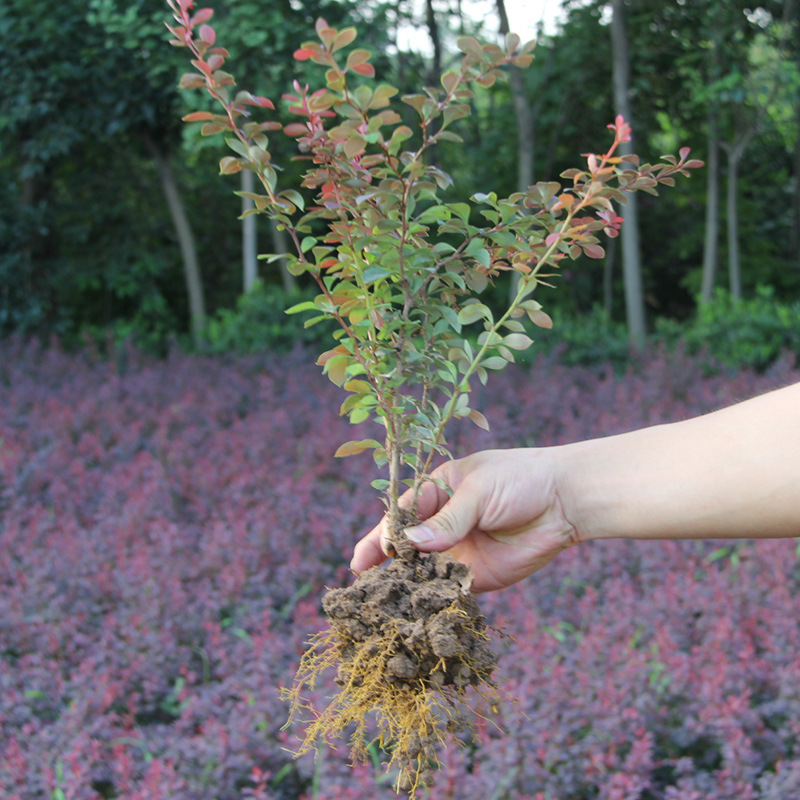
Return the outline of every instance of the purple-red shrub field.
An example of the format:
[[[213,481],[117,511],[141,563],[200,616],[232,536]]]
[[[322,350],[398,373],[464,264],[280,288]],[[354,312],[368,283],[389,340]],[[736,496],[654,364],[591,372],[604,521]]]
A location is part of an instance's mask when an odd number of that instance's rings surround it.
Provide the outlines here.
[[[0,796],[6,800],[163,800],[369,800],[393,796],[376,750],[374,764],[349,767],[344,747],[294,761],[290,755],[297,731],[281,731],[287,711],[280,698],[309,636],[326,625],[318,601],[325,586],[345,585],[351,545],[381,513],[369,481],[377,476],[369,456],[334,461],[332,453],[354,434],[336,412],[342,397],[303,353],[265,359],[215,359],[177,355],[160,362],[128,353],[124,364],[6,341],[0,345]],[[521,585],[480,598],[486,615],[501,631],[499,680],[504,698],[495,709],[477,697],[483,720],[460,748],[446,751],[430,797],[464,800],[783,800],[800,796],[800,568],[794,540],[737,544],[608,542],[576,547]],[[493,424],[491,433],[460,427],[451,440],[458,455],[481,447],[571,441],[698,414],[797,379],[800,374],[784,363],[769,374],[706,375],[690,359],[653,353],[621,378],[604,369],[567,368],[545,361],[497,375],[475,400]],[[320,700],[331,692],[331,683],[316,689]]]

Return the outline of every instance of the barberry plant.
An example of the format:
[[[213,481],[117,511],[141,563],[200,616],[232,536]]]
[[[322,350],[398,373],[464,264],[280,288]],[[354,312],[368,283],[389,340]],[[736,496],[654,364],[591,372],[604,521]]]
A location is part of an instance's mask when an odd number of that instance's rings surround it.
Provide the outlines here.
[[[172,44],[190,49],[194,71],[181,77],[181,87],[205,89],[218,103],[222,112],[196,111],[183,119],[203,123],[203,135],[224,134],[232,153],[219,162],[223,175],[250,169],[259,178],[261,191],[249,194],[256,213],[264,213],[286,231],[294,247],[287,266],[294,275],[310,275],[319,290],[315,298],[288,308],[288,313],[313,312],[306,325],[332,319],[336,324],[333,346],[317,360],[330,379],[348,393],[339,411],[353,422],[379,421],[385,436],[350,440],[337,448],[337,457],[369,451],[388,474],[373,483],[385,498],[390,535],[398,560],[380,575],[361,576],[351,588],[330,590],[323,601],[333,627],[316,640],[299,667],[296,687],[288,693],[295,711],[307,709],[299,693],[327,666],[336,664],[340,693],[308,729],[303,749],[319,736],[336,735],[355,725],[354,756],[364,755],[365,716],[376,709],[381,741],[398,769],[397,788],[413,793],[426,782],[437,746],[460,715],[447,717],[467,688],[491,687],[496,657],[485,647],[486,625],[469,593],[472,578],[467,568],[441,556],[421,561],[402,531],[416,517],[416,499],[437,457],[449,457],[446,430],[452,419],[467,418],[487,429],[487,419],[471,403],[471,387],[509,364],[533,343],[522,320],[548,328],[551,323],[534,294],[568,258],[604,256],[597,234],[617,235],[621,219],[613,209],[633,190],[652,192],[699,165],[686,148],[652,166],[618,151],[631,130],[620,116],[609,126],[614,136],[606,153],[585,155],[585,166],[563,173],[564,182],[542,182],[504,198],[491,191],[462,199],[444,199],[453,180],[427,157],[440,142],[461,142],[454,125],[469,114],[475,93],[496,83],[509,65],[524,67],[532,61],[534,44],[509,33],[501,46],[460,37],[460,65],[442,75],[440,85],[401,97],[396,87],[375,81],[370,52],[355,46],[355,28],[334,29],[321,19],[316,22],[317,40],[303,43],[294,58],[320,65],[323,74],[318,89],[296,83],[284,97],[295,122],[253,118],[254,110],[276,111],[273,101],[239,89],[224,67],[229,53],[217,45],[209,7],[192,12],[192,0],[167,0],[173,11]],[[299,186],[282,186],[269,139],[273,132],[293,138],[308,167]],[[516,274],[515,292],[504,309],[493,309],[480,295],[502,273]],[[408,485],[411,489],[411,509],[401,510],[400,498]]]
[[[503,199],[490,191],[466,199],[442,200],[452,178],[425,158],[437,142],[461,142],[453,124],[470,115],[473,92],[500,79],[506,65],[528,66],[534,46],[509,33],[502,47],[465,36],[458,39],[462,62],[442,76],[441,85],[400,97],[395,86],[375,82],[370,51],[353,46],[357,31],[351,27],[337,31],[320,18],[315,26],[318,40],[303,43],[294,58],[321,65],[324,77],[318,89],[294,82],[294,92],[283,97],[298,120],[284,126],[277,119],[253,120],[253,109],[275,110],[273,101],[244,91],[233,92],[234,78],[223,69],[228,53],[216,44],[210,7],[192,13],[192,0],[167,0],[174,13],[171,44],[189,48],[195,71],[182,76],[181,87],[205,89],[221,106],[221,114],[198,110],[183,119],[203,123],[203,135],[224,134],[232,153],[219,162],[223,175],[250,169],[260,178],[261,192],[252,194],[253,212],[266,214],[287,232],[294,246],[287,268],[295,275],[310,274],[320,291],[314,299],[288,308],[288,313],[313,312],[306,326],[331,318],[337,323],[336,344],[318,359],[330,379],[349,393],[340,410],[354,423],[376,418],[386,431],[382,441],[370,437],[347,442],[336,451],[339,457],[370,450],[378,466],[388,466],[388,475],[373,484],[384,493],[390,520],[399,519],[398,500],[406,482],[418,493],[437,455],[447,456],[446,427],[452,419],[468,417],[480,427],[489,427],[484,415],[470,404],[472,381],[487,382],[488,372],[504,368],[533,343],[521,319],[527,315],[534,325],[549,327],[552,322],[532,294],[567,258],[604,256],[596,234],[615,236],[622,221],[613,208],[634,190],[651,192],[701,163],[690,159],[688,147],[656,164],[642,164],[636,155],[617,155],[619,144],[629,139],[631,129],[620,116],[611,126],[613,141],[604,155],[587,154],[585,167],[563,173],[566,184],[543,181]],[[296,139],[299,155],[310,164],[300,187],[282,187],[267,133],[280,132]],[[504,271],[518,273],[517,290],[507,307],[498,313],[479,298],[490,282]],[[398,100],[415,121],[413,128],[392,103]]]

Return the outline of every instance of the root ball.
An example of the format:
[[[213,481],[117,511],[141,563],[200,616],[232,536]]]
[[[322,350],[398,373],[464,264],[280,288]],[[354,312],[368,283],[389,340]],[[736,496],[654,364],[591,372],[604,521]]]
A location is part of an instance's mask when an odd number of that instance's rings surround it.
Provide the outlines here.
[[[420,555],[413,549],[385,567],[368,569],[350,587],[328,590],[323,599],[323,607],[330,619],[330,631],[317,637],[301,662],[293,689],[287,692],[292,705],[291,723],[307,705],[302,699],[302,694],[327,667],[335,667],[340,690],[327,708],[308,725],[299,754],[312,749],[320,738],[327,740],[349,733],[352,755],[357,760],[366,760],[371,739],[366,730],[373,711],[378,725],[378,744],[391,753],[389,768],[397,769],[396,789],[413,796],[417,789],[427,784],[432,771],[438,766],[436,750],[461,725],[466,691],[470,686],[479,691],[493,688],[492,673],[498,661],[488,645],[486,623],[470,590],[471,571],[448,554]]]

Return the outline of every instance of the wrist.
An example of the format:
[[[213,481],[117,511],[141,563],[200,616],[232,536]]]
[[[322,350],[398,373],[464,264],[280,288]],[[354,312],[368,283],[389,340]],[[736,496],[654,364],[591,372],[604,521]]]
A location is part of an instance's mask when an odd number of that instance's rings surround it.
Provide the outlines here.
[[[674,500],[672,470],[654,455],[671,435],[670,426],[664,425],[620,435],[569,444],[557,448],[558,473],[556,478],[565,518],[573,527],[578,541],[587,541],[614,538],[661,538],[661,524],[668,524]]]

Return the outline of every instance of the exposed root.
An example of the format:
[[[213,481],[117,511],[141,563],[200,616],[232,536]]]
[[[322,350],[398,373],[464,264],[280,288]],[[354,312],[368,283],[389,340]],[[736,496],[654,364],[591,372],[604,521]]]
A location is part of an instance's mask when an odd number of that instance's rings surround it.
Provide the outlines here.
[[[413,796],[439,766],[437,747],[471,724],[466,697],[467,688],[491,688],[496,658],[487,646],[486,624],[470,591],[471,576],[466,566],[441,553],[422,558],[415,552],[409,560],[397,560],[385,568],[373,568],[357,579],[350,588],[328,590],[322,603],[331,620],[331,630],[315,635],[301,661],[293,688],[284,692],[291,705],[290,724],[310,720],[297,755],[313,750],[318,741],[349,737],[352,759],[367,762],[373,738],[367,729],[374,712],[378,730],[377,744],[390,753],[389,769],[398,770],[395,790]],[[302,696],[326,669],[336,667],[339,690],[322,712],[316,712]]]

